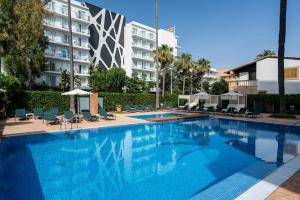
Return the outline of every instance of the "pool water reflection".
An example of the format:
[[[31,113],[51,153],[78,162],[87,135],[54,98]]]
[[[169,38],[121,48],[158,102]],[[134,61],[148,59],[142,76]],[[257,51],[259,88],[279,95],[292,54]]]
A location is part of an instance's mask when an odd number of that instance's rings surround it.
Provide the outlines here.
[[[51,134],[13,137],[5,139],[1,146],[0,159],[0,189],[1,199],[141,199],[186,199],[200,193],[230,176],[251,166],[257,165],[266,167],[265,173],[255,172],[250,174],[258,181],[279,166],[291,159],[299,153],[300,143],[299,130],[295,129],[290,132],[284,132],[284,126],[213,118],[206,119],[198,119],[124,126],[84,130]],[[246,188],[241,188],[230,197],[235,197]],[[250,182],[244,187],[250,187],[254,182]],[[248,183],[246,179],[241,181]]]

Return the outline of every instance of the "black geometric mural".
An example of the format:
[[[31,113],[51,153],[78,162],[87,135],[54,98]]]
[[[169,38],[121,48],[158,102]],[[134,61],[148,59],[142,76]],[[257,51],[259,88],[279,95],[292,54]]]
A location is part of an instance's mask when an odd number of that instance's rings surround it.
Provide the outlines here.
[[[103,8],[98,7],[89,3],[85,3],[89,9],[90,13],[90,24],[89,28],[90,32],[90,36],[89,41],[91,50],[90,51],[91,62],[92,60],[94,64],[99,64],[101,68],[105,69],[109,69],[114,65],[118,67],[124,67],[124,37],[125,17],[122,15]]]

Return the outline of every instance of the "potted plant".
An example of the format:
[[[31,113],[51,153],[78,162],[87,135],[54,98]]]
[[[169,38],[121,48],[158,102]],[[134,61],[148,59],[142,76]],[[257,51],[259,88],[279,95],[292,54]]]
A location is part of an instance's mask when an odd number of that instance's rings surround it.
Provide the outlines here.
[[[117,113],[118,112],[122,112],[122,105],[118,104],[116,105],[115,105]]]

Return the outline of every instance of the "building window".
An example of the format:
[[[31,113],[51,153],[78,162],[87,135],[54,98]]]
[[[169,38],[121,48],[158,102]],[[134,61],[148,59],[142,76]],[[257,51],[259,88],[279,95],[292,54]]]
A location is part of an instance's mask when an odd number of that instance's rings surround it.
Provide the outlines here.
[[[55,63],[51,62],[50,63],[50,71],[55,71]]]
[[[298,80],[299,78],[299,67],[287,67],[289,68],[285,68],[284,71],[284,76],[285,80]]]
[[[132,31],[133,34],[137,34],[137,28],[133,28]]]
[[[63,43],[68,43],[68,35],[64,34],[63,39]]]
[[[82,74],[82,65],[79,65],[78,68],[78,74]]]
[[[56,76],[52,75],[51,76],[50,74],[49,79],[50,86],[55,87],[56,85]]]

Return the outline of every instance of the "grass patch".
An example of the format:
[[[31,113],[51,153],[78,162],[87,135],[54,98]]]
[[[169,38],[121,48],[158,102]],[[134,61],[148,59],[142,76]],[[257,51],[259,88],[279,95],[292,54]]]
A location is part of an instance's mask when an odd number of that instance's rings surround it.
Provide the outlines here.
[[[283,113],[276,113],[272,114],[268,117],[272,118],[276,118],[291,119],[296,119],[296,116],[291,114]]]

